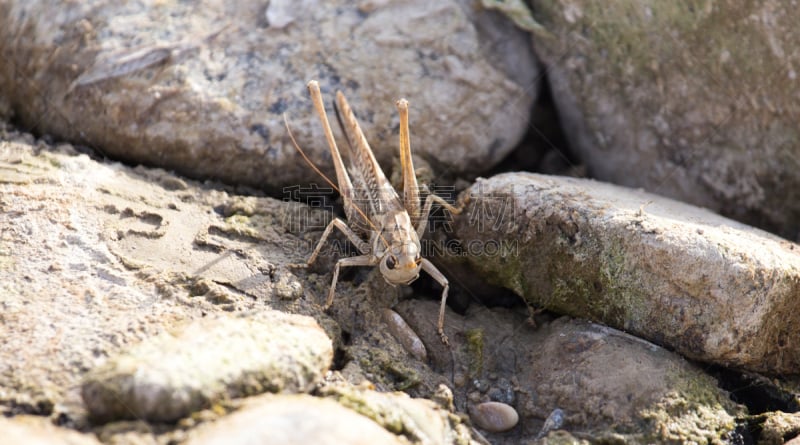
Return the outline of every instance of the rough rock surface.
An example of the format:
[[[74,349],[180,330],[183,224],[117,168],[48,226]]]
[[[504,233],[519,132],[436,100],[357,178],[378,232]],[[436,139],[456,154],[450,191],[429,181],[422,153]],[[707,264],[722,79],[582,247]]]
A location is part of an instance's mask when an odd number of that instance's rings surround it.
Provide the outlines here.
[[[511,405],[520,413],[521,423],[507,433],[485,434],[493,443],[504,445],[533,439],[556,404],[566,412],[564,428],[576,434],[591,430],[590,437],[622,434],[632,439],[656,430],[621,431],[610,425],[611,412],[636,429],[644,417],[634,412],[619,380],[602,380],[615,374],[633,381],[671,369],[676,371],[663,379],[668,388],[651,389],[652,396],[633,391],[652,413],[663,413],[654,394],[669,394],[670,416],[653,415],[649,424],[677,437],[712,439],[727,430],[736,409],[719,401],[725,397],[710,378],[673,354],[624,336],[612,331],[570,327],[574,322],[551,325],[547,318],[538,317],[539,331],[526,323],[526,315],[499,309],[470,309],[466,320],[449,310],[446,319],[451,346],[444,348],[436,332],[437,301],[406,300],[394,306],[427,346],[427,360],[414,359],[384,325],[383,312],[401,297],[374,269],[363,268],[342,276],[329,317],[318,309],[329,289],[332,258],[324,257],[318,268],[293,273],[283,265],[304,260],[330,215],[302,206],[264,198],[240,196],[211,184],[201,185],[162,171],[96,162],[65,144],[54,149],[27,136],[3,131],[0,151],[0,225],[3,238],[0,266],[3,341],[0,345],[0,409],[5,415],[37,414],[60,424],[93,431],[105,444],[182,443],[204,424],[225,421],[231,410],[246,405],[248,398],[222,401],[169,425],[135,420],[92,425],[80,396],[81,382],[94,381],[102,368],[177,336],[187,341],[185,351],[173,354],[178,367],[187,366],[187,376],[217,368],[189,369],[189,358],[210,353],[189,345],[233,325],[275,310],[312,315],[332,339],[343,367],[340,380],[326,382],[314,395],[332,399],[371,419],[397,438],[411,443],[468,442],[478,436],[463,424],[470,406],[491,400]],[[243,333],[230,335],[232,354],[251,340]],[[620,368],[617,363],[654,363],[660,370],[644,371],[638,366]],[[606,400],[605,418],[587,400]],[[165,352],[153,350],[141,359],[155,363]],[[187,336],[186,326],[207,326],[208,330]],[[578,357],[587,366],[569,374]],[[550,381],[533,371],[554,372]],[[572,340],[543,351],[547,343]],[[680,419],[680,431],[668,426]],[[402,389],[417,398],[393,393]]]
[[[3,129],[0,149],[0,222],[2,237],[0,247],[0,331],[4,340],[0,346],[0,405],[6,413],[63,414],[70,419],[81,419],[82,406],[79,393],[81,375],[124,348],[161,333],[183,322],[220,312],[250,309],[263,311],[266,300],[292,302],[304,294],[298,280],[277,265],[297,260],[300,255],[287,246],[302,246],[302,241],[287,231],[293,205],[265,198],[237,199],[224,192],[190,184],[164,171],[127,168],[118,164],[101,164],[65,145],[51,151],[33,147],[31,137],[8,135]],[[325,317],[318,318],[334,339],[337,332]],[[309,209],[304,213],[311,222],[319,212]],[[232,209],[243,209],[252,213],[246,218]],[[315,311],[309,304],[305,314]]]
[[[436,401],[418,398],[412,398],[402,392],[377,392],[368,387],[347,385],[333,380],[331,383],[321,388],[319,393],[329,397],[371,419],[383,427],[413,443],[424,444],[439,444],[462,443],[470,440],[470,433],[460,417],[451,412],[453,407],[453,395],[447,387],[440,387],[433,396]]]
[[[77,389],[81,374],[94,366],[96,360],[126,344],[134,343],[176,322],[200,315],[201,309],[191,310],[169,297],[161,298],[156,283],[127,270],[103,240],[102,216],[121,219],[108,213],[113,206],[96,208],[94,199],[105,194],[97,188],[107,187],[109,178],[127,179],[126,174],[90,161],[88,157],[70,157],[50,152],[40,153],[22,140],[0,142],[0,220],[2,238],[0,249],[0,303],[2,307],[0,330],[4,339],[0,347],[0,403],[5,413],[26,413],[47,415],[81,405]],[[141,188],[135,187],[126,190],[138,196],[161,187],[140,181]],[[147,225],[131,215],[130,223]]]
[[[639,191],[587,180],[519,173],[501,175],[477,182],[468,192],[470,200],[463,216],[455,221],[455,237],[460,238],[465,255],[459,258],[496,284],[508,287],[532,304],[558,312],[599,321],[671,348],[690,358],[767,373],[795,373],[800,365],[800,313],[796,309],[800,286],[800,246],[762,231],[724,218],[705,210]]]
[[[563,316],[555,320],[537,319],[538,328],[534,328],[526,314],[498,308],[494,309],[471,307],[463,318],[448,314],[446,330],[452,344],[450,349],[436,343],[436,303],[430,301],[400,303],[396,308],[419,333],[428,346],[433,369],[451,377],[456,408],[463,410],[490,400],[510,405],[519,413],[519,424],[508,432],[496,434],[482,431],[493,444],[522,443],[537,436],[551,412],[558,407],[564,412],[562,428],[580,437],[600,442],[629,443],[706,443],[723,444],[735,428],[735,417],[744,414],[743,408],[731,402],[728,393],[717,386],[717,382],[700,368],[675,354],[651,343],[605,326]]]
[[[150,370],[159,368],[159,359],[184,369],[185,376],[208,382],[199,397],[224,391],[231,397],[246,395],[258,380],[242,381],[233,377],[224,388],[207,377],[219,370],[244,365],[254,357],[243,349],[254,341],[269,345],[268,332],[258,319],[270,319],[269,308],[315,317],[348,364],[352,383],[361,383],[367,375],[383,390],[404,389],[427,398],[446,379],[410,357],[382,324],[382,312],[398,297],[373,270],[364,269],[358,284],[343,276],[329,317],[319,309],[330,284],[331,257],[323,258],[319,267],[295,276],[284,264],[305,261],[331,214],[307,206],[226,192],[223,187],[198,184],[162,171],[94,161],[66,144],[53,149],[27,135],[0,130],[0,232],[2,236],[0,255],[0,332],[0,411],[5,415],[35,414],[56,423],[94,432],[105,444],[180,443],[196,425],[223,417],[244,398],[222,401],[171,424],[148,423],[140,419],[93,426],[80,393],[82,382],[95,390],[99,383],[115,383],[101,372],[116,363],[118,371],[128,361],[150,363]],[[210,356],[215,348],[223,360],[240,350],[240,362],[197,365],[193,358]],[[243,323],[242,330],[227,336],[229,350],[221,351],[205,340]],[[403,404],[383,404],[385,419],[409,417]],[[454,420],[447,435],[469,443],[469,433]],[[305,366],[302,350],[280,364]],[[167,358],[158,346],[172,347],[176,352]],[[328,340],[315,327],[316,336],[330,348]],[[190,399],[186,404],[167,407],[203,406]],[[94,411],[96,420],[106,413],[104,408]],[[175,388],[176,393],[195,394],[183,388]],[[349,341],[342,340],[342,329],[347,329]]]
[[[39,0],[0,2],[0,95],[6,95],[7,106],[26,129],[93,147],[115,159],[173,169],[194,177],[212,178],[269,189],[274,195],[286,186],[320,180],[292,147],[281,116],[287,112],[298,142],[318,165],[331,174],[330,156],[304,84],[318,78],[328,101],[339,88],[347,95],[378,158],[386,167],[397,154],[397,114],[394,104],[401,95],[411,100],[412,150],[446,174],[484,171],[501,160],[525,133],[529,110],[538,90],[537,73],[529,38],[498,12],[483,10],[475,0],[423,1],[244,1],[232,7],[225,1],[206,1],[201,8],[192,3],[151,1],[127,3],[109,1],[61,2]]]
[[[662,2],[658,0],[609,2],[602,0],[533,0],[536,20],[548,31],[535,33],[534,47],[546,66],[555,101],[572,145],[589,168],[592,177],[646,190],[709,208],[730,217],[774,231],[793,240],[800,240],[800,134],[796,129],[800,106],[798,32],[800,13],[794,4],[774,1],[746,3],[727,1]]]
[[[764,421],[761,426],[762,430],[758,440],[759,445],[778,445],[790,442],[785,442],[786,438],[795,437],[794,442],[800,441],[797,437],[800,435],[800,416],[797,412],[793,413],[787,413],[779,412],[771,412],[763,414]]]
[[[312,318],[270,311],[254,317],[236,318],[229,316],[199,320],[175,332],[160,335],[126,349],[89,373],[82,386],[82,398],[94,422],[124,419],[140,419],[157,422],[172,422],[223,400],[270,392],[293,393],[310,391],[330,367],[333,357],[331,341]]]
[[[368,418],[349,409],[334,401],[305,395],[269,395],[256,398],[248,402],[246,406],[225,418],[197,429],[186,441],[187,445],[218,445],[233,444],[295,445],[312,444],[329,445],[342,444],[365,445],[399,445],[403,442]]]

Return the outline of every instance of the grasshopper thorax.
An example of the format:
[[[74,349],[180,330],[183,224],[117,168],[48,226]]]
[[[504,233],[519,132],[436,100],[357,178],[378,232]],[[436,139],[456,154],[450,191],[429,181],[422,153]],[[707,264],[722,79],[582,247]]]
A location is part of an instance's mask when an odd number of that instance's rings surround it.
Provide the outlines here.
[[[380,257],[380,271],[387,282],[392,285],[409,284],[418,278],[421,267],[421,250],[419,238],[411,223],[408,213],[404,211],[395,211],[386,215],[383,219],[379,234],[373,241],[374,252]]]

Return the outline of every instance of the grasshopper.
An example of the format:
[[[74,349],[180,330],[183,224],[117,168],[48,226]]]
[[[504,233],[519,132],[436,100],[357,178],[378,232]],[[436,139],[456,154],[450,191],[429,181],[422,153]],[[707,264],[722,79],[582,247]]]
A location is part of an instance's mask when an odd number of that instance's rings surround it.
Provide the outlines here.
[[[437,195],[428,194],[422,207],[410,150],[408,101],[400,99],[396,104],[400,117],[399,145],[403,184],[403,201],[388,180],[377,161],[344,95],[337,90],[334,106],[339,123],[349,145],[350,169],[346,169],[332,132],[324,106],[318,82],[312,79],[307,85],[313,104],[320,119],[332,156],[338,184],[337,188],[343,201],[347,222],[335,217],[325,229],[313,252],[305,264],[292,265],[298,267],[310,267],[316,260],[325,242],[335,228],[341,231],[362,255],[341,258],[336,263],[330,288],[325,305],[326,310],[332,305],[339,273],[341,267],[378,265],[385,280],[392,286],[410,284],[418,278],[421,270],[425,271],[443,287],[437,329],[443,343],[447,344],[447,338],[443,330],[445,309],[449,286],[447,278],[428,260],[421,257],[420,239],[425,232],[433,202],[438,203],[453,214],[459,214],[462,210],[453,206]],[[289,134],[297,150],[318,173],[322,174],[308,159],[300,148],[289,130]]]

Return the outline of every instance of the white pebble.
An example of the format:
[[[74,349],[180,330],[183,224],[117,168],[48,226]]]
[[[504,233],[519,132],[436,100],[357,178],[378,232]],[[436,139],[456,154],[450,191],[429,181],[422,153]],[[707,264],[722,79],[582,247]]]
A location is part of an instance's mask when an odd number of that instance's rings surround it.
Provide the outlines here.
[[[387,324],[392,335],[399,341],[406,351],[419,360],[424,361],[427,359],[427,351],[422,341],[413,330],[398,313],[390,309],[385,309],[383,313],[384,322]]]
[[[298,9],[297,2],[290,0],[271,0],[265,14],[269,27],[279,29],[284,28],[295,21]]]
[[[495,433],[507,431],[516,426],[519,420],[518,414],[514,408],[507,404],[499,402],[485,402],[475,406],[470,412],[470,417],[473,423],[480,428],[486,431]]]

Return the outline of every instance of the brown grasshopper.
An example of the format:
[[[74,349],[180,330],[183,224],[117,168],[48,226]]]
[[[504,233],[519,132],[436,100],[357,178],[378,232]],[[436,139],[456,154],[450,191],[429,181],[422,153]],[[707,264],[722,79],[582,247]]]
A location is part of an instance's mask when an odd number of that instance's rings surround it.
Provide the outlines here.
[[[421,269],[425,271],[443,287],[437,328],[443,342],[448,343],[443,328],[446,303],[449,286],[448,279],[428,260],[421,257],[420,239],[425,231],[432,205],[436,202],[454,214],[462,212],[437,195],[428,194],[421,209],[419,191],[410,151],[408,105],[404,98],[396,102],[400,117],[400,157],[403,181],[403,197],[402,201],[377,162],[349,104],[341,92],[337,92],[335,106],[338,121],[349,145],[350,170],[346,169],[333,135],[323,103],[318,82],[312,79],[307,85],[316,111],[321,121],[334,164],[340,194],[343,200],[347,222],[335,217],[325,229],[315,249],[305,264],[293,265],[297,267],[309,267],[315,262],[325,242],[335,228],[341,231],[356,247],[361,255],[339,259],[334,268],[332,281],[325,305],[326,310],[332,304],[339,273],[341,267],[378,265],[384,278],[390,285],[409,284],[418,279]],[[289,129],[289,134],[298,151],[317,171],[297,144]],[[362,210],[358,203],[366,203]]]

